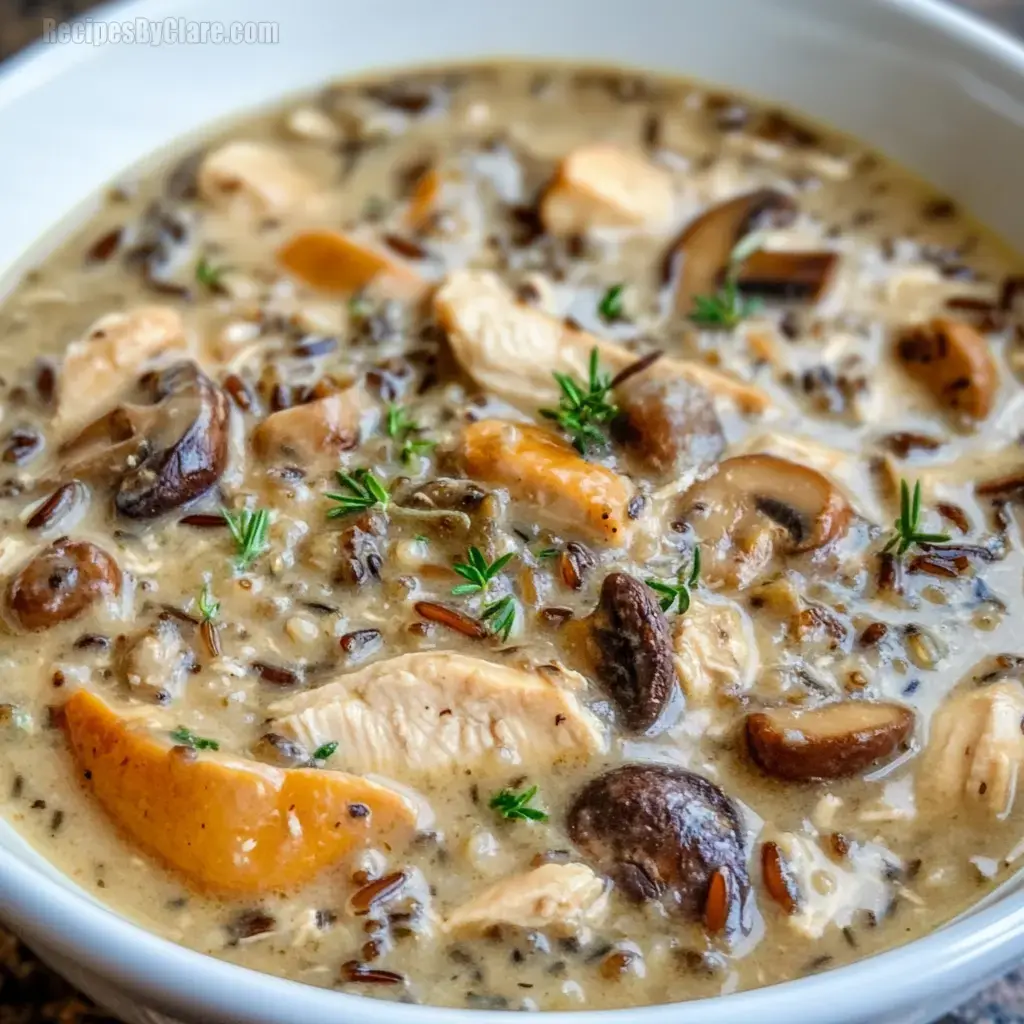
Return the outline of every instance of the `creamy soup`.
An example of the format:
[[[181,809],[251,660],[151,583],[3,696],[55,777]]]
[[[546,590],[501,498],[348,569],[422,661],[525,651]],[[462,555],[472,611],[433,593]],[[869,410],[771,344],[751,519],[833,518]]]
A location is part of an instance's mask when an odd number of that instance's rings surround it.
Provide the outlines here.
[[[248,121],[117,186],[71,240],[18,283],[0,309],[2,666],[0,766],[7,820],[85,890],[159,934],[225,960],[321,986],[402,1002],[519,1010],[634,1006],[730,993],[840,966],[934,930],[1015,872],[1024,847],[1016,791],[1024,750],[1024,555],[1024,329],[1018,261],[946,199],[855,143],[692,84],[601,69],[494,65],[336,85]]]

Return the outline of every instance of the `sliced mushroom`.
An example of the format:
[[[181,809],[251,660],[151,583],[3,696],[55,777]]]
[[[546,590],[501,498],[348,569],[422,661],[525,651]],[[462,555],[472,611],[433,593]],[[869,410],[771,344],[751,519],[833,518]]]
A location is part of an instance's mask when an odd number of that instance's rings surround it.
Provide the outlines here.
[[[595,673],[617,707],[627,728],[634,732],[645,732],[653,726],[670,700],[675,689],[675,676],[668,624],[652,591],[641,581],[626,573],[612,573],[604,579],[598,607],[587,621],[596,652]]]
[[[750,752],[762,769],[776,777],[793,781],[838,778],[859,773],[881,759],[891,756],[910,734],[915,718],[913,711],[904,705],[884,702],[846,701],[813,708],[777,708],[751,714],[746,719],[745,730]]]
[[[162,618],[135,639],[124,654],[122,665],[124,680],[134,694],[159,703],[166,703],[180,695],[189,672],[194,662],[193,652],[183,639],[176,623],[171,618]]]
[[[652,164],[641,155],[609,143],[593,143],[578,147],[563,159],[540,204],[540,218],[546,230],[555,235],[583,234],[595,228],[630,228],[654,231],[665,227],[672,218],[674,200],[671,177],[666,171]]]
[[[253,449],[260,458],[269,462],[283,460],[309,466],[321,463],[336,465],[338,454],[355,446],[359,441],[361,421],[369,406],[365,390],[354,386],[320,399],[273,413],[256,427],[252,435]]]
[[[284,152],[268,144],[238,139],[219,147],[204,156],[197,172],[197,184],[200,197],[212,205],[224,210],[242,209],[247,215],[265,216],[289,211],[300,205],[314,193],[313,184],[294,164]]]
[[[750,232],[767,227],[785,227],[795,219],[798,210],[792,197],[773,189],[763,188],[721,203],[705,211],[688,225],[670,249],[665,266],[666,279],[674,284],[674,305],[679,314],[688,315],[695,309],[694,301],[697,296],[713,294],[718,289],[721,277],[738,242]]]
[[[64,439],[115,403],[134,383],[141,373],[154,358],[166,352],[184,350],[187,346],[184,324],[178,312],[165,306],[143,306],[124,312],[109,314],[94,322],[81,339],[71,343],[66,349],[59,378],[56,424],[57,433]]]
[[[92,543],[62,538],[38,553],[13,578],[8,585],[6,596],[7,612],[13,623],[22,630],[32,632],[44,630],[79,616],[98,600],[116,595],[121,589],[121,573],[115,559]]]
[[[735,456],[720,463],[714,475],[690,488],[683,498],[682,515],[703,543],[705,577],[744,587],[766,567],[774,552],[793,554],[817,550],[844,534],[854,511],[837,487],[820,473],[805,466],[767,454]]]
[[[744,848],[744,834],[738,809],[722,790],[703,777],[671,764],[626,764],[592,780],[576,797],[568,812],[569,837],[598,869],[610,875],[627,896],[637,901],[661,899],[669,911],[700,920],[714,873],[723,867],[731,873],[743,900],[749,891]]]
[[[725,448],[725,437],[710,394],[701,386],[683,377],[661,376],[656,371],[630,377],[614,391],[620,414],[613,424],[613,434],[647,470],[659,476],[678,478],[687,472],[713,464]]]
[[[896,356],[906,372],[925,386],[944,407],[974,419],[985,419],[992,409],[998,386],[998,371],[987,341],[974,327],[963,321],[946,318],[935,318],[929,324],[912,326],[902,331],[896,339]]]
[[[838,254],[828,251],[795,251],[758,249],[742,262],[736,278],[737,287],[742,294],[780,300],[814,302],[820,299],[831,283],[838,263]]]
[[[631,536],[633,524],[628,515],[629,503],[635,494],[633,486],[626,478],[605,467],[586,460],[569,444],[550,431],[536,426],[501,420],[481,420],[466,427],[461,438],[461,455],[468,476],[483,483],[506,487],[514,499],[534,506],[539,516],[553,527],[578,533],[609,546],[625,546]]]
[[[217,482],[227,465],[230,404],[226,394],[218,388],[192,362],[180,362],[161,373],[151,384],[157,405],[153,406],[150,429],[146,436],[148,454],[122,477],[115,499],[118,512],[131,518],[153,518],[186,504],[202,495]]]

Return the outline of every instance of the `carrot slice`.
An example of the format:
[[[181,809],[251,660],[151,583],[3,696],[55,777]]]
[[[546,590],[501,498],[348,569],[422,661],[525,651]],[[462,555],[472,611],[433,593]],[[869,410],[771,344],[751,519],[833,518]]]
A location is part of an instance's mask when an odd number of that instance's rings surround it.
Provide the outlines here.
[[[281,769],[245,761],[233,761],[160,742],[149,729],[139,728],[117,715],[100,697],[80,690],[64,706],[63,724],[71,750],[86,785],[116,824],[142,847],[176,869],[200,889],[225,893],[254,894],[298,887],[347,853],[373,842],[398,842],[412,834],[417,821],[413,807],[399,793],[360,777],[318,769]]]
[[[378,282],[402,296],[414,297],[424,290],[425,282],[417,273],[403,263],[361,241],[339,232],[326,229],[298,233],[282,246],[277,253],[278,261],[287,271],[318,290],[352,294]]]

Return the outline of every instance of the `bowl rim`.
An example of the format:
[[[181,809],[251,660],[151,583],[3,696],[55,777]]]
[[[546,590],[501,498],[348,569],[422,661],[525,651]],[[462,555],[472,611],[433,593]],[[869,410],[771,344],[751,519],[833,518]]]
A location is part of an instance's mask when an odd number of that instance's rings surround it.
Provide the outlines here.
[[[15,922],[16,931],[45,954],[70,959],[78,969],[112,981],[144,1003],[155,1000],[161,1010],[172,1013],[213,1015],[226,1020],[270,1024],[312,1019],[344,1019],[347,1024],[378,1024],[384,1016],[412,1024],[508,1024],[508,1011],[460,1009],[384,1002],[275,976],[224,961],[161,937],[0,848],[0,915]],[[962,969],[987,956],[994,956],[1024,934],[1024,888],[916,940],[826,972],[740,993],[676,1003],[618,1009],[544,1012],[543,1020],[552,1024],[620,1024],[627,1019],[645,1024],[724,1024],[766,1011],[793,1024],[818,1024],[822,1007],[842,1007],[844,992],[858,1020],[875,1020],[900,1009],[909,1012],[931,999],[960,990],[966,999],[972,991],[963,987]],[[907,21],[932,29],[1024,79],[1024,43],[973,13],[940,0],[854,0],[902,15]],[[90,47],[52,47],[38,40],[0,66],[0,107],[19,102],[36,88],[97,53]],[[179,0],[116,0],[88,13],[93,21],[169,16]]]

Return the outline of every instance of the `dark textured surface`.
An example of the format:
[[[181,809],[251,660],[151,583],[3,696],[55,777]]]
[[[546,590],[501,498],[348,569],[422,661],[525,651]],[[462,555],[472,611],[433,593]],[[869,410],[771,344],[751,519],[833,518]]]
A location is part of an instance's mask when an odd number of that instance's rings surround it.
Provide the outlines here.
[[[39,963],[16,941],[0,928],[0,1024],[115,1024],[112,1020],[93,1007],[69,986]],[[40,32],[43,18],[66,18],[96,5],[89,0],[0,0],[0,60],[33,41]],[[1024,1024],[1024,971],[1016,971],[984,992],[956,1013],[946,1017],[938,1024]],[[996,21],[1024,35],[1024,0],[965,0],[965,5],[970,6]]]

